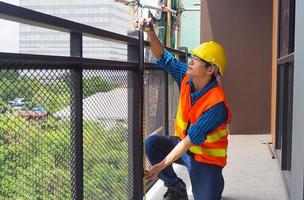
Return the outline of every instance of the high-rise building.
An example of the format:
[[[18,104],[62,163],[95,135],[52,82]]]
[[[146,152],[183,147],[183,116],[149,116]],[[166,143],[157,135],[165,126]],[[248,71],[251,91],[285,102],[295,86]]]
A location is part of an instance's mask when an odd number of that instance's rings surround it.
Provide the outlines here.
[[[129,16],[128,7],[110,0],[20,0],[20,6],[25,7],[40,12],[88,25],[126,35],[126,32],[132,28]],[[70,52],[69,45],[69,34],[42,28],[20,24],[20,53],[22,53],[56,55],[68,56]],[[126,59],[126,45],[124,45],[102,40],[85,37],[83,39],[83,56],[91,58],[107,59],[122,60]]]

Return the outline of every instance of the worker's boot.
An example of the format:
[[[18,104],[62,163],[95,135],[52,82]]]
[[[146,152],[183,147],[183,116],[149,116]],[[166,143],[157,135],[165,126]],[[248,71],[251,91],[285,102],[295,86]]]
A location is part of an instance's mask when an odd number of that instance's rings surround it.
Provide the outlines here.
[[[164,196],[163,200],[188,200],[187,192],[185,188],[177,187],[169,187],[167,191],[164,195]]]

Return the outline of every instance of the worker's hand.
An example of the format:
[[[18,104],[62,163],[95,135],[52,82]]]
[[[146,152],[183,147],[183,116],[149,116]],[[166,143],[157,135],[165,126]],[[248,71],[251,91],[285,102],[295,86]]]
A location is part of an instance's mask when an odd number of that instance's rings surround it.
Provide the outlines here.
[[[147,179],[150,180],[155,180],[162,169],[162,167],[159,163],[154,165],[153,165],[148,172]]]
[[[146,32],[150,30],[153,30],[154,28],[153,22],[152,18],[147,18],[139,17],[141,18],[137,18],[134,25],[135,25],[135,27],[139,30],[144,30]]]
[[[166,7],[167,8],[165,4],[162,4],[161,6],[161,10],[164,11],[166,11]]]

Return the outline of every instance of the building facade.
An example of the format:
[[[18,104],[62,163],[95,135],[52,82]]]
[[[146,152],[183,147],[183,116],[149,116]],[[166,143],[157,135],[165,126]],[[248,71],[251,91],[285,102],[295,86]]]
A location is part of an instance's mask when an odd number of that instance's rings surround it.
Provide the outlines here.
[[[119,3],[115,3],[111,0],[83,0],[81,1],[75,0],[20,0],[20,6],[44,13],[84,24],[126,35],[128,30],[132,29],[130,20],[128,7]],[[20,53],[40,54],[57,55],[64,55],[68,56],[70,53],[69,47],[70,43],[69,38],[69,34],[22,24],[20,26],[20,47],[19,49]],[[84,49],[83,53],[83,57],[104,59],[122,60],[126,60],[126,45],[119,44],[108,41],[84,37],[83,42]]]

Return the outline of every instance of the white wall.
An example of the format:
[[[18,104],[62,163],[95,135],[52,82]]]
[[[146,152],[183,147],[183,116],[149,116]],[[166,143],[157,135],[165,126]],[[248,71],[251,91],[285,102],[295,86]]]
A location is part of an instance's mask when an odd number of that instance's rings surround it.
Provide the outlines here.
[[[304,138],[303,124],[304,114],[304,92],[303,88],[304,84],[304,39],[303,37],[304,33],[304,1],[298,0],[300,1],[296,1],[296,5],[295,32],[295,54],[294,77],[294,88],[293,111],[293,124],[292,153],[291,186],[291,200],[303,200],[304,198],[303,189],[304,191],[304,144],[303,146]]]

